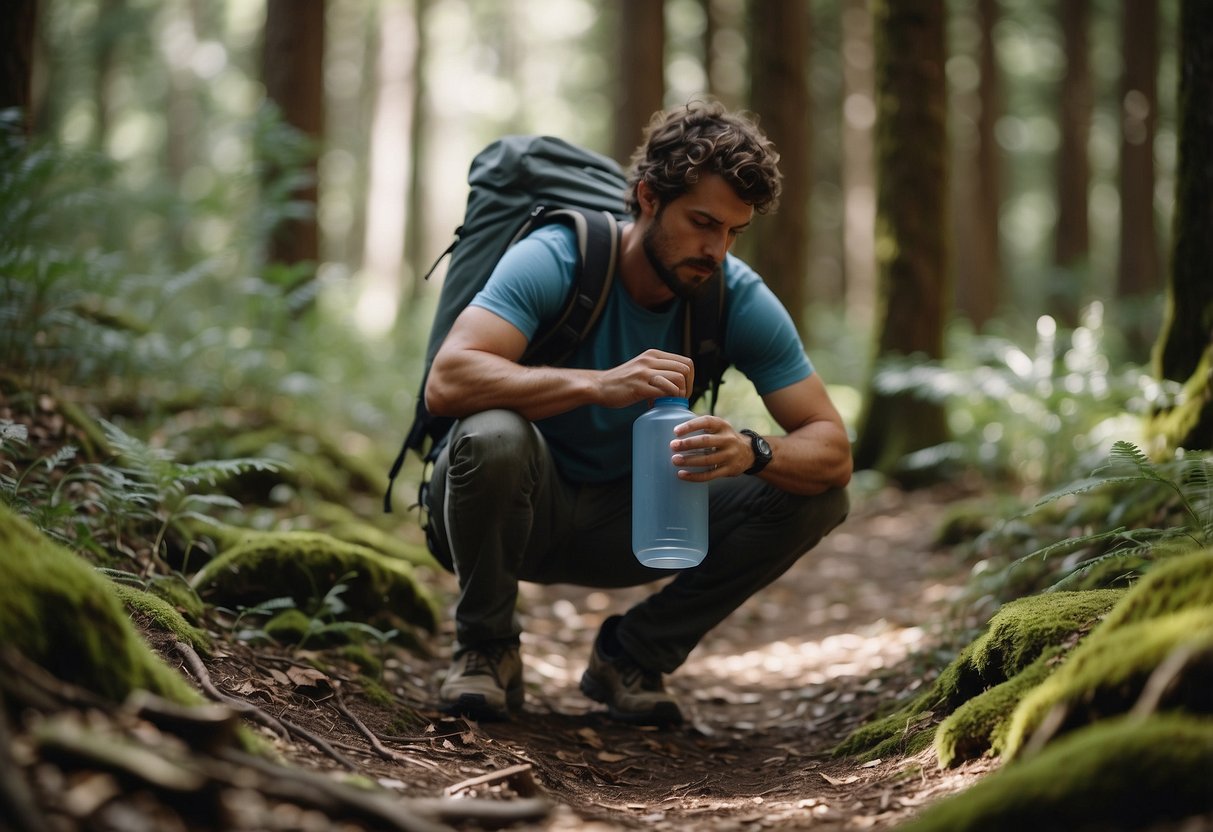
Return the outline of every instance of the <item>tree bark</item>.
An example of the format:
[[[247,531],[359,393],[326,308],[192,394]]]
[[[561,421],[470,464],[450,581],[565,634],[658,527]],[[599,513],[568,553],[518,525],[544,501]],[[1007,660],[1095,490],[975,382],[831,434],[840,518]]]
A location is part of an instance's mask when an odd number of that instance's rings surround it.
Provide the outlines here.
[[[844,193],[843,258],[844,288],[848,322],[861,331],[871,331],[876,306],[875,219],[876,186],[874,164],[873,133],[876,115],[872,21],[868,0],[846,0],[841,12],[842,32],[843,117],[841,131],[841,175]]]
[[[1213,30],[1213,5],[1203,0],[1181,0],[1179,38],[1178,154],[1172,256],[1163,329],[1155,346],[1155,365],[1157,377],[1186,385],[1183,395],[1155,414],[1150,427],[1167,448],[1213,449],[1213,281],[1209,275],[1213,259],[1213,172],[1213,107],[1213,43],[1207,34]]]
[[[325,0],[267,0],[262,75],[268,98],[277,104],[286,123],[318,142],[324,135],[323,63],[325,16]],[[316,263],[319,259],[319,232],[315,209],[317,202],[316,163],[314,158],[307,166],[312,181],[292,194],[292,199],[310,205],[313,209],[308,216],[285,221],[272,236],[269,261],[283,264]]]
[[[995,126],[1002,111],[1001,81],[993,35],[999,12],[997,0],[979,0],[976,11],[981,37],[978,59],[980,76],[973,103],[975,110],[970,142],[958,154],[958,161],[968,169],[969,174],[958,178],[955,216],[957,229],[956,256],[957,265],[956,296],[958,307],[979,333],[997,314],[1003,295],[1003,276],[999,226],[1001,202],[1001,155],[995,135]]]
[[[751,22],[751,103],[763,129],[779,151],[783,182],[778,212],[754,223],[748,247],[751,263],[786,307],[802,331],[808,256],[808,214],[811,155],[808,76],[809,8],[802,0],[765,0]]]
[[[1090,183],[1090,165],[1087,151],[1092,114],[1092,90],[1087,33],[1089,18],[1089,0],[1061,0],[1061,21],[1067,64],[1062,84],[1060,121],[1061,145],[1057,160],[1058,216],[1055,239],[1055,265],[1059,268],[1049,292],[1049,307],[1061,326],[1071,329],[1078,325],[1080,308],[1085,294],[1085,276],[1090,250],[1088,191]]]
[[[1157,89],[1159,12],[1155,0],[1124,0],[1122,19],[1124,66],[1121,88],[1121,138],[1120,171],[1121,223],[1117,287],[1118,309],[1140,311],[1161,287],[1162,268],[1155,220],[1154,197],[1155,176],[1154,145],[1158,103]],[[1123,315],[1121,328],[1133,358],[1145,362],[1149,346],[1145,320],[1139,315]]]
[[[878,112],[876,135],[878,191],[877,202],[877,255],[881,309],[878,318],[877,369],[881,359],[897,356],[919,356],[929,361],[943,358],[943,332],[949,297],[947,225],[947,108],[945,66],[945,0],[879,0],[873,6],[876,49]],[[943,406],[906,394],[879,393],[874,377],[867,394],[855,454],[856,467],[889,473],[909,483],[917,477],[902,466],[905,455],[945,442],[949,435]]]
[[[613,156],[626,166],[642,139],[642,135],[653,114],[662,108],[665,90],[664,71],[665,45],[664,0],[621,0],[618,4],[620,42],[617,108],[614,123]]]

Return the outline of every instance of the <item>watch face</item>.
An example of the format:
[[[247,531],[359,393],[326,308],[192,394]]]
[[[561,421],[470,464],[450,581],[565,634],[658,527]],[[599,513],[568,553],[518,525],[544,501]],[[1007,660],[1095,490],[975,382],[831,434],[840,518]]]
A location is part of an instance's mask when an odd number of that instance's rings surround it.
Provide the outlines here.
[[[754,436],[754,447],[756,452],[763,457],[770,457],[771,451],[769,444],[762,436]]]

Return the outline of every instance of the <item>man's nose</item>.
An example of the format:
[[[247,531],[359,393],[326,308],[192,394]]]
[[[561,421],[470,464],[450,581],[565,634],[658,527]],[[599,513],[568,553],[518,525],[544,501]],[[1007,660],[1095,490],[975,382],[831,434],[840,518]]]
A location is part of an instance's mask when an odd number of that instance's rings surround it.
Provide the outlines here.
[[[727,231],[711,234],[705,239],[703,249],[703,254],[712,258],[714,262],[718,263],[722,262],[729,249],[730,241]]]

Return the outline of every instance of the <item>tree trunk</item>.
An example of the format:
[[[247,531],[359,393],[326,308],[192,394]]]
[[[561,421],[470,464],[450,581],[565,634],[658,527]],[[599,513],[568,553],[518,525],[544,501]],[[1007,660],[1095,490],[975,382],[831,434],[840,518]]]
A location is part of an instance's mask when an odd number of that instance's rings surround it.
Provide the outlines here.
[[[1090,166],[1087,151],[1092,115],[1092,90],[1087,33],[1089,18],[1089,0],[1061,0],[1061,21],[1067,64],[1062,84],[1060,121],[1061,145],[1057,160],[1058,214],[1055,241],[1055,264],[1058,268],[1052,285],[1048,289],[1050,309],[1062,327],[1071,329],[1078,325],[1080,308],[1085,294],[1085,280],[1090,248],[1088,209],[1088,193],[1090,181]]]
[[[277,104],[286,123],[318,142],[324,134],[323,74],[323,54],[325,19],[325,0],[267,0],[262,75],[268,98]],[[319,233],[315,210],[317,203],[316,164],[314,158],[307,166],[311,182],[299,188],[290,196],[294,200],[311,206],[310,215],[285,221],[272,236],[269,261],[288,265],[319,262]]]
[[[33,49],[35,36],[35,23],[37,15],[37,0],[11,0],[6,10],[0,16],[0,109],[15,108],[22,110],[21,121],[22,129],[28,134],[33,121],[30,111]]]
[[[1122,329],[1133,359],[1144,362],[1148,353],[1150,339],[1141,310],[1150,308],[1148,302],[1161,287],[1161,264],[1154,208],[1154,141],[1157,116],[1158,27],[1159,13],[1155,0],[1124,0],[1122,21],[1124,69],[1122,78],[1120,179],[1121,223],[1117,288],[1118,310],[1134,310],[1138,314],[1122,314]]]
[[[747,246],[752,264],[791,314],[800,330],[804,311],[807,268],[808,215],[811,148],[809,122],[808,60],[809,22],[808,6],[800,0],[765,0],[751,22],[751,103],[762,127],[780,153],[780,168],[784,176],[778,212],[755,223]]]
[[[1208,37],[1213,28],[1213,5],[1204,0],[1182,0],[1180,13],[1179,52],[1178,151],[1172,257],[1164,325],[1154,349],[1157,377],[1185,385],[1183,396],[1159,411],[1150,423],[1156,437],[1168,448],[1213,449],[1213,281],[1210,277],[1210,265],[1213,261],[1213,176],[1213,108],[1213,41]]]
[[[978,333],[996,316],[1003,295],[1003,280],[999,225],[1001,202],[1001,158],[994,130],[1002,109],[1001,79],[992,35],[999,12],[997,0],[979,0],[976,11],[981,34],[978,61],[980,75],[977,90],[972,97],[973,123],[969,126],[969,142],[959,142],[958,160],[968,170],[968,174],[957,178],[956,237],[956,300],[959,308]]]
[[[643,132],[655,112],[662,109],[665,89],[664,74],[665,42],[664,0],[621,0],[618,4],[620,43],[617,107],[614,125],[613,153],[616,159],[626,165],[641,141]]]
[[[375,84],[370,134],[370,154],[366,201],[366,230],[363,246],[363,265],[366,278],[356,307],[359,326],[373,333],[386,332],[394,325],[401,298],[401,274],[404,264],[404,241],[409,172],[407,155],[400,151],[407,147],[411,131],[412,97],[410,92],[417,36],[414,11],[401,2],[383,2],[378,7],[378,33],[374,76]]]
[[[425,105],[428,82],[426,68],[428,53],[427,22],[431,0],[415,0],[415,30],[417,34],[417,47],[413,57],[413,81],[409,146],[411,159],[409,187],[406,212],[405,245],[406,260],[411,276],[408,293],[403,301],[409,306],[421,296],[424,278],[430,262],[424,245],[428,237],[426,221],[428,213],[425,209],[427,199],[426,178],[421,172],[428,154]]]
[[[943,333],[947,310],[947,157],[944,0],[879,0],[873,5],[876,42],[876,80],[879,105],[876,134],[878,192],[877,201],[877,250],[881,310],[878,316],[877,370],[881,359],[896,356],[918,356],[931,361],[943,357]],[[901,466],[906,455],[938,444],[949,438],[944,407],[907,394],[880,394],[873,379],[868,391],[855,454],[857,467],[890,473],[909,483],[915,475]]]
[[[877,291],[875,255],[875,181],[873,136],[876,114],[872,21],[867,0],[847,0],[841,12],[842,34],[843,116],[841,130],[841,176],[844,193],[843,260],[844,287],[848,322],[862,332],[872,330]]]
[[[748,80],[743,69],[747,66],[746,19],[745,0],[701,0],[706,22],[704,37],[704,69],[708,82],[708,93],[731,109],[737,109],[743,106]]]

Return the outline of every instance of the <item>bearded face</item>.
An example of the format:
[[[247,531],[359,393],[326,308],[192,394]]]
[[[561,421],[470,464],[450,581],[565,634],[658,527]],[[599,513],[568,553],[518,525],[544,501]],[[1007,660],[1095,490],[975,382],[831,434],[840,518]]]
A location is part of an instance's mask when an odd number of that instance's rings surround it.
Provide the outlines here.
[[[658,208],[653,221],[645,230],[642,240],[642,247],[650,264],[663,283],[678,297],[687,300],[694,298],[715,273],[720,271],[721,264],[712,258],[704,256],[680,256],[678,240],[667,224],[665,205]]]

